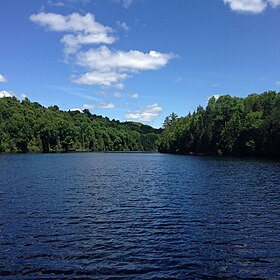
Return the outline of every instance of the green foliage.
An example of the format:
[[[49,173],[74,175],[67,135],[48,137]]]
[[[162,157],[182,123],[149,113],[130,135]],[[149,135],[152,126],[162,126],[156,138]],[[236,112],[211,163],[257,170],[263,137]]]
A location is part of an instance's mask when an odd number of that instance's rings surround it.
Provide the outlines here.
[[[261,94],[252,94],[245,98],[232,97],[228,95],[219,97],[217,100],[213,97],[209,99],[208,104],[206,108],[199,106],[195,112],[185,117],[177,117],[171,122],[171,115],[165,119],[163,127],[164,129],[159,142],[159,151],[168,153],[191,154],[225,155],[236,156],[259,156],[280,157],[280,93],[271,91]]]
[[[0,99],[0,152],[46,152],[89,151],[153,151],[157,150],[157,144],[161,130],[139,123],[131,122],[120,122],[92,114],[89,110],[85,110],[81,113],[77,111],[70,111],[66,112],[62,111],[56,105],[46,108],[35,102],[30,102],[27,98],[21,102],[14,97],[11,98],[5,97]]]

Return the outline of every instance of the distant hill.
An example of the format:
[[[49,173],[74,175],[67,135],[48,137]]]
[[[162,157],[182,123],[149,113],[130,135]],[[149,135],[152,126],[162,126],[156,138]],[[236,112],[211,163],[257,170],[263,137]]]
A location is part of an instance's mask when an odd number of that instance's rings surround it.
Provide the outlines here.
[[[106,117],[91,114],[89,110],[84,110],[83,113],[76,111],[62,111],[57,106],[53,106],[46,108],[36,102],[32,102],[26,98],[22,102],[14,97],[5,97],[0,99],[0,152],[46,152],[89,151],[156,151],[158,138],[162,129],[155,129],[150,126],[134,122],[121,122],[114,120],[110,120]]]

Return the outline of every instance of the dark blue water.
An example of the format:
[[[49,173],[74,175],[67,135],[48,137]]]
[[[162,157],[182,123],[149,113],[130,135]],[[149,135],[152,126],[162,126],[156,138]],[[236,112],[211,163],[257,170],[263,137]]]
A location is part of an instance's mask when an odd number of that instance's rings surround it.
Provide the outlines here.
[[[221,159],[154,154],[79,153],[73,154],[0,155],[0,275],[5,279],[265,279],[280,279],[280,163],[270,161]]]

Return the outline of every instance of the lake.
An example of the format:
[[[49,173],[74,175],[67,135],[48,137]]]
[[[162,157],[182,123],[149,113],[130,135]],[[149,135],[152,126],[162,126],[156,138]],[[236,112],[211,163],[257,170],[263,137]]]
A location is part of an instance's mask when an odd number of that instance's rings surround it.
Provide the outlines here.
[[[67,154],[26,154],[0,155],[0,275],[5,279],[264,279],[280,279],[280,163],[275,161],[167,155],[154,153],[69,153]]]

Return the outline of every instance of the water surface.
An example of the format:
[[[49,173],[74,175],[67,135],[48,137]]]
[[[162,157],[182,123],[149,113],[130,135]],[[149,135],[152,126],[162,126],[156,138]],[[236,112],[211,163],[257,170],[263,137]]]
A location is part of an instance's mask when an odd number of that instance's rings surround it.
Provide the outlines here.
[[[280,163],[271,161],[230,159],[222,159],[155,154],[123,153],[76,153],[68,154],[0,155],[0,275],[5,279],[262,279],[280,279]]]

